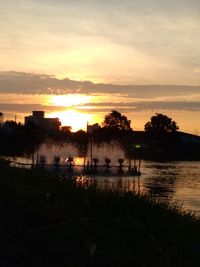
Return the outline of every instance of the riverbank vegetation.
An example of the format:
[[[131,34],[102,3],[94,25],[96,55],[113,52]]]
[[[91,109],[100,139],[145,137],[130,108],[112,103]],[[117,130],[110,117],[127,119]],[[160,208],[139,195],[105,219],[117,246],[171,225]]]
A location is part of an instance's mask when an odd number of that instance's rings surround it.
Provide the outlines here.
[[[192,214],[186,213],[182,209],[165,202],[160,202],[146,196],[129,193],[123,193],[107,191],[101,192],[94,187],[81,187],[71,178],[64,179],[41,170],[28,170],[9,167],[8,162],[0,161],[0,208],[1,212],[0,229],[0,266],[40,266],[97,267],[105,266],[110,267],[120,266],[154,267],[158,266],[169,267],[178,267],[199,266],[200,258],[200,221]]]

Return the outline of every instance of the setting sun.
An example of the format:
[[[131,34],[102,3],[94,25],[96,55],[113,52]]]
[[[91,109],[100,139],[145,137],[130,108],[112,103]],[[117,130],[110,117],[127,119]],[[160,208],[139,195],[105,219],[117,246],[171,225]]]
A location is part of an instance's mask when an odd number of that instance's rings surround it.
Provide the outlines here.
[[[74,110],[68,110],[66,111],[50,113],[49,113],[47,117],[57,117],[60,119],[62,126],[70,126],[72,127],[72,131],[75,132],[81,129],[84,130],[86,130],[88,120],[89,122],[92,116],[91,114],[81,113]]]

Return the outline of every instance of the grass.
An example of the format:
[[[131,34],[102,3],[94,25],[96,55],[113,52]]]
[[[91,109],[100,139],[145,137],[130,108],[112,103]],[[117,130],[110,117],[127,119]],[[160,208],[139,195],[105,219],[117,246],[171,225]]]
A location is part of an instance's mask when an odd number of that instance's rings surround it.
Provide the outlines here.
[[[87,189],[78,186],[70,179],[61,180],[57,177],[43,171],[35,170],[31,171],[24,169],[10,168],[6,162],[0,161],[0,210],[1,214],[0,225],[0,266],[65,266],[72,267],[95,266],[114,267],[123,266],[154,267],[158,266],[169,267],[178,266],[182,267],[199,266],[200,258],[200,221],[192,214],[184,212],[182,209],[167,202],[160,202],[148,196],[129,193],[109,192],[111,191],[101,192],[94,187]]]

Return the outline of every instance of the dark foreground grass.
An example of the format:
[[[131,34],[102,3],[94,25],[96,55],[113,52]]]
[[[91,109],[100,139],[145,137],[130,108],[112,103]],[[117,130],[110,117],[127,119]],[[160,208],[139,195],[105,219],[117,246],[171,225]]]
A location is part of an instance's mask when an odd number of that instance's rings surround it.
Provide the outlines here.
[[[194,266],[200,266],[200,222],[191,214],[186,213],[180,209],[167,203],[160,203],[146,196],[134,195],[130,193],[120,194],[116,192],[98,192],[95,188],[85,189],[77,186],[70,180],[60,180],[56,177],[41,171],[31,171],[23,169],[10,168],[3,160],[0,165],[0,266],[6,267],[19,266],[45,266],[49,267],[57,266],[78,267],[93,266],[97,267],[132,266],[140,267],[173,266],[187,267]]]

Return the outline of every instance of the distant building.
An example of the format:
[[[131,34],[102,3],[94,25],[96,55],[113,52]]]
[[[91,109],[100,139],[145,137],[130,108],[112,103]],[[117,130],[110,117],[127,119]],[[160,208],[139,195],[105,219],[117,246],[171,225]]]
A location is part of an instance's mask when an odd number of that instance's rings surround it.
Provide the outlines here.
[[[46,130],[59,130],[59,128],[61,125],[61,123],[58,118],[45,118],[45,112],[43,111],[33,111],[31,116],[26,116],[25,119],[25,125],[27,125],[29,123],[34,123],[35,125],[40,127]]]
[[[200,145],[200,136],[199,136],[192,134],[179,131],[177,134],[179,134],[180,138],[180,141],[183,145],[183,143],[185,144],[192,145],[196,146],[194,145]]]

